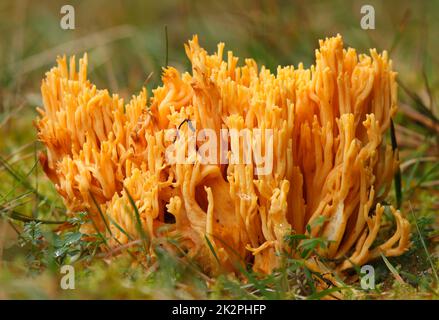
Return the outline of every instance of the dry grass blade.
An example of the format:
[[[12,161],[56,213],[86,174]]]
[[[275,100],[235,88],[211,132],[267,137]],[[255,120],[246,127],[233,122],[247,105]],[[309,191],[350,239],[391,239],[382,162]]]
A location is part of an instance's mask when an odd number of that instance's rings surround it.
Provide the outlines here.
[[[419,158],[414,158],[406,161],[401,164],[401,171],[403,172],[407,169],[414,164],[422,162],[432,162],[439,161],[439,158],[437,157],[421,157]]]
[[[432,130],[437,134],[439,135],[439,122],[435,121],[435,119],[430,117],[428,117],[419,112],[415,110],[410,106],[404,103],[400,104],[400,111],[408,117],[418,122],[431,130]]]
[[[405,284],[404,280],[402,278],[399,274],[398,272],[389,261],[382,253],[381,256],[386,265],[392,274],[399,283],[404,284]]]

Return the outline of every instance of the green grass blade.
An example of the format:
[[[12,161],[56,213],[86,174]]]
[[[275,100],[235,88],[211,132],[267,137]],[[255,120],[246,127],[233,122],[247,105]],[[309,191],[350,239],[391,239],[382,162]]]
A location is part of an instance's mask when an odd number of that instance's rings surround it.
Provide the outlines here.
[[[125,230],[115,221],[109,216],[108,217],[108,218],[113,225],[115,225],[116,228],[121,232],[131,241],[135,240],[128,234],[126,230]]]
[[[394,182],[396,201],[396,206],[398,210],[401,207],[403,194],[402,196],[402,182],[400,166],[398,164],[398,167],[394,175]],[[398,147],[397,142],[394,125],[393,120],[391,120],[390,125],[391,142],[392,146],[392,150],[397,153],[398,153]]]
[[[44,224],[62,224],[68,222],[66,221],[56,221],[40,219],[29,217],[15,211],[10,211],[12,212],[6,213],[6,217],[7,216],[12,219],[15,220],[23,222],[38,222]]]
[[[100,216],[103,221],[106,228],[112,237],[114,238],[110,228],[108,224],[100,207],[91,191],[89,191],[89,193],[91,197],[93,202],[97,209]]]
[[[142,226],[140,215],[136,204],[134,200],[130,194],[127,188],[123,187],[128,197],[130,204],[132,207],[134,211],[136,222],[137,229],[140,234],[144,244],[145,253],[148,253],[147,249],[149,246],[149,240]]]
[[[438,285],[439,283],[439,278],[434,264],[431,258],[431,256],[429,252],[423,237],[420,230],[419,225],[418,225],[416,216],[414,212],[410,200],[409,202],[410,210],[414,218],[414,222],[421,242],[425,252],[428,260],[431,266],[432,271],[434,275],[436,284]]]
[[[209,247],[209,248],[214,256],[218,264],[219,266],[220,264],[220,262],[218,257],[211,242],[207,236],[208,235],[204,235],[206,241]]]

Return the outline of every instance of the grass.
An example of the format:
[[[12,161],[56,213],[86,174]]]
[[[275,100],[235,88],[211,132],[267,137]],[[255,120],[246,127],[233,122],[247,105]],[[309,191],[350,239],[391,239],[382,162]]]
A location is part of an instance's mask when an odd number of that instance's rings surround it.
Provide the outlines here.
[[[369,1],[376,9],[376,30],[360,30],[360,1],[297,1],[293,3],[278,1],[223,1],[214,3],[197,1],[172,2],[114,1],[109,5],[102,0],[72,3],[76,10],[76,30],[63,31],[59,26],[61,1],[22,1],[0,3],[0,236],[0,298],[41,298],[45,299],[72,298],[129,298],[152,299],[156,298],[199,299],[219,298],[234,299],[320,299],[332,294],[347,299],[438,299],[438,285],[439,139],[439,113],[437,102],[439,79],[437,50],[439,2],[385,1]],[[177,239],[165,239],[165,245],[145,238],[111,250],[105,249],[106,238],[100,233],[87,238],[78,231],[88,213],[67,217],[62,201],[38,165],[37,154],[43,147],[36,142],[36,135],[32,123],[36,116],[35,107],[41,105],[39,87],[44,73],[54,62],[57,54],[79,54],[88,51],[91,64],[90,77],[100,87],[106,87],[126,98],[146,84],[149,90],[160,83],[161,67],[170,64],[183,71],[189,67],[182,44],[194,34],[198,34],[202,45],[213,52],[217,42],[222,41],[239,56],[256,58],[257,62],[274,69],[279,64],[311,63],[318,38],[341,33],[347,44],[363,52],[372,47],[389,50],[399,77],[400,109],[389,138],[400,153],[401,169],[395,180],[395,187],[386,201],[399,206],[412,224],[412,246],[409,252],[401,257],[379,259],[372,263],[376,271],[376,289],[363,291],[357,278],[359,270],[354,270],[340,288],[317,292],[313,280],[322,276],[313,273],[300,261],[286,255],[282,266],[271,275],[263,276],[254,273],[243,264],[241,277],[225,274],[214,279],[203,273],[200,267],[179,251]],[[67,263],[74,265],[76,272],[76,290],[61,290],[59,266]],[[304,235],[296,235],[290,239],[292,248],[305,256],[313,252],[323,239],[307,239],[297,248],[297,242]],[[153,246],[157,260],[153,265],[146,265],[138,257],[146,245]],[[132,211],[140,227],[137,209],[129,194]],[[171,245],[178,254],[170,254],[165,248]],[[105,227],[110,228],[114,221],[108,220]],[[214,249],[206,236],[206,240],[215,256]]]

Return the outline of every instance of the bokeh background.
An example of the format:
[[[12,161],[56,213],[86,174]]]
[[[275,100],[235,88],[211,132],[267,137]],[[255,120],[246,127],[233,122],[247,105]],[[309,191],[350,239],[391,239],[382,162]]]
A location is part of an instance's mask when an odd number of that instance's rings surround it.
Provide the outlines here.
[[[370,47],[388,51],[399,74],[400,111],[395,120],[396,135],[401,153],[402,207],[406,212],[415,211],[418,218],[419,246],[429,250],[414,257],[419,261],[410,269],[415,277],[421,273],[433,276],[436,272],[437,238],[437,218],[439,210],[439,115],[437,102],[439,86],[439,1],[341,1],[224,0],[220,1],[121,1],[94,0],[86,1],[52,1],[0,0],[0,213],[0,298],[21,297],[56,297],[64,295],[49,285],[50,274],[44,273],[36,278],[29,277],[28,266],[29,253],[21,235],[27,226],[22,223],[28,219],[63,219],[63,205],[37,165],[36,156],[41,147],[37,142],[33,122],[37,115],[35,108],[42,104],[39,88],[45,72],[55,63],[56,55],[89,54],[89,77],[100,88],[106,88],[127,98],[137,93],[144,84],[150,90],[160,84],[161,70],[167,63],[181,70],[188,70],[189,62],[185,55],[183,44],[196,33],[201,43],[209,52],[215,51],[217,42],[226,42],[226,48],[242,58],[250,57],[273,70],[279,65],[297,64],[302,61],[308,67],[314,60],[314,53],[319,39],[340,33],[344,37],[345,45],[355,47],[358,52],[367,52]],[[63,30],[60,26],[60,7],[70,3],[75,9],[75,30]],[[361,30],[361,7],[367,3],[375,8],[375,30]],[[87,286],[90,298],[104,296],[99,279]],[[118,271],[101,276],[118,278]],[[185,291],[190,297],[205,297]],[[115,284],[119,293],[124,292],[120,284]],[[420,284],[411,283],[412,288],[419,288]],[[392,271],[384,276],[392,277]]]
[[[102,0],[80,1],[14,1],[0,0],[0,124],[10,130],[3,131],[0,147],[4,150],[26,140],[33,130],[29,128],[29,119],[35,116],[35,106],[41,104],[39,88],[44,72],[54,64],[57,55],[89,53],[91,79],[101,88],[107,88],[126,97],[138,92],[152,71],[152,76],[148,84],[149,90],[160,83],[161,68],[166,65],[166,56],[169,64],[183,71],[189,67],[183,44],[195,34],[199,36],[201,44],[210,51],[215,50],[218,42],[223,41],[239,58],[251,57],[273,70],[279,65],[304,63],[308,67],[314,60],[314,52],[319,39],[339,33],[343,35],[346,45],[357,48],[359,52],[366,52],[370,48],[389,51],[403,86],[420,95],[426,105],[432,104],[433,97],[437,92],[439,77],[438,45],[439,31],[439,1],[283,1],[279,0],[263,1],[246,0],[242,1],[168,1],[108,1]],[[76,30],[64,30],[60,28],[61,8],[66,3],[75,7]],[[376,17],[375,30],[362,30],[360,26],[361,15],[360,10],[364,4],[374,5]]]

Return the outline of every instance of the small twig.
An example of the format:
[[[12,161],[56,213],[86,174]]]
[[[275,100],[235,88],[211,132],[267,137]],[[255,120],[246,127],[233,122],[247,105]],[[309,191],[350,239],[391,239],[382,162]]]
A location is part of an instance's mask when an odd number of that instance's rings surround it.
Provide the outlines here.
[[[179,134],[180,129],[184,123],[188,123],[188,125],[191,130],[191,131],[195,132],[195,128],[194,128],[190,119],[187,118],[185,119],[181,122],[177,128],[177,133],[174,139],[173,143],[175,143],[178,138],[180,137]]]

